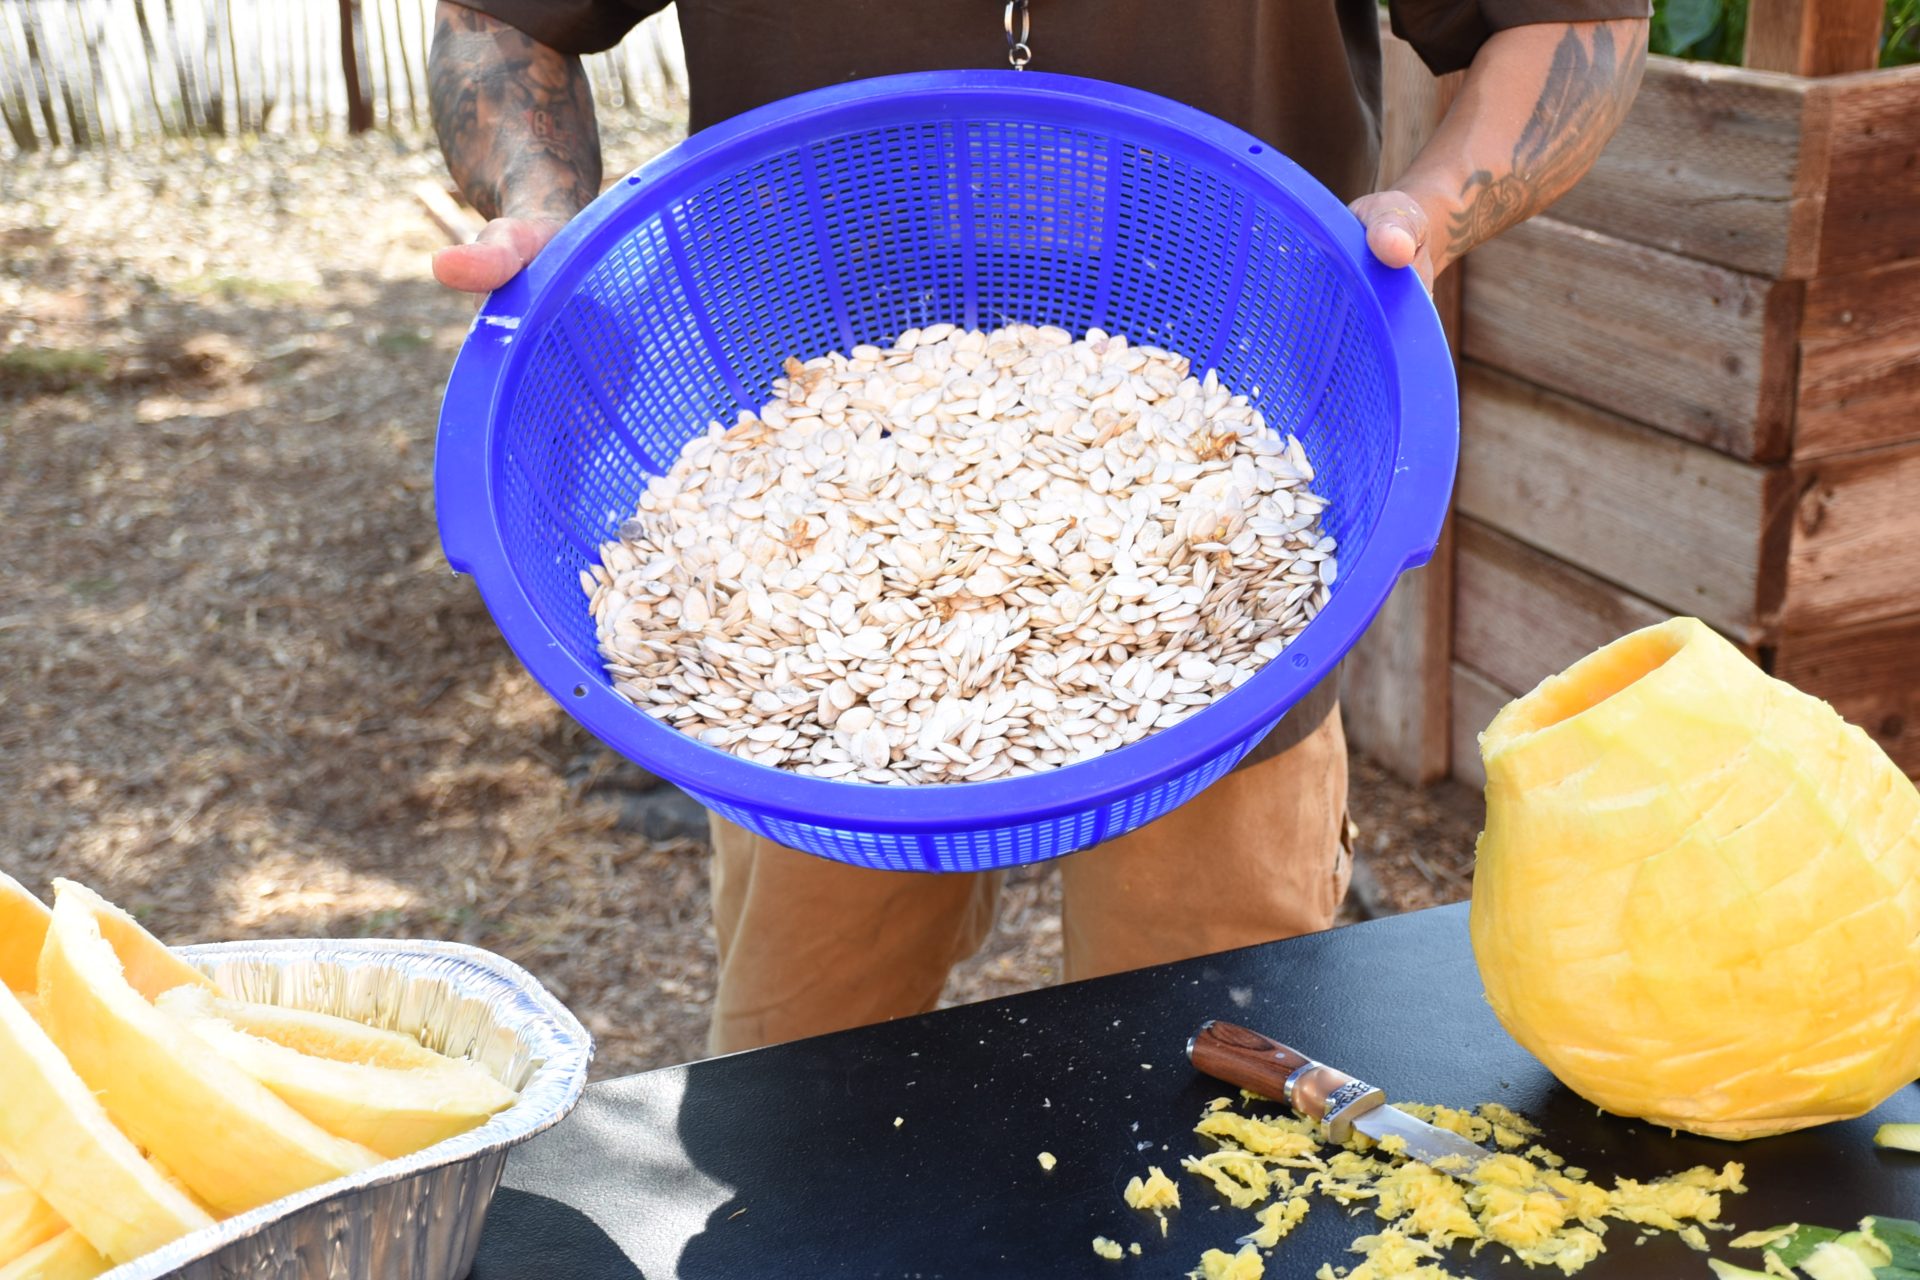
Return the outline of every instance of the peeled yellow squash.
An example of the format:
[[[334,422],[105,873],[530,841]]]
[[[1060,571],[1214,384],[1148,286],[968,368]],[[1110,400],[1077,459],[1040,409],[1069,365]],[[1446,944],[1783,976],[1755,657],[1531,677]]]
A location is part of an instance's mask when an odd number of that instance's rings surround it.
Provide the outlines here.
[[[0,1153],[13,1177],[33,1190],[101,1252],[118,1261],[127,1261],[214,1221],[206,1211],[149,1165],[131,1140],[112,1123],[102,1105],[12,993],[0,987],[0,1101]]]
[[[0,984],[17,992],[33,991],[37,981],[37,961],[51,916],[47,907],[10,876],[0,871]]]
[[[68,1230],[36,1247],[11,1263],[0,1267],[0,1280],[90,1280],[108,1270],[111,1263],[103,1257],[76,1231]]]
[[[436,1053],[409,1036],[321,1013],[222,999],[201,988],[182,988],[162,996],[157,1007],[180,1020],[212,1048],[327,1132],[359,1142],[388,1157],[405,1155],[470,1129],[515,1101],[516,1095],[481,1067]]]
[[[24,1183],[11,1176],[4,1165],[0,1163],[0,1265],[5,1265],[34,1247],[67,1230],[68,1226],[45,1200]]]
[[[40,964],[42,1015],[52,1037],[119,1126],[219,1213],[237,1213],[374,1164],[381,1158],[375,1152],[325,1132],[211,1049],[177,1021],[154,1007],[147,994],[167,971],[153,953],[165,948],[128,916],[80,885],[57,880],[53,919]]]
[[[1823,703],[1765,675],[1728,642],[1694,619],[1677,619],[1625,636],[1505,707],[1480,739],[1487,775],[1487,821],[1478,849],[1471,913],[1473,946],[1491,1005],[1508,1031],[1573,1090],[1608,1111],[1713,1136],[1740,1140],[1864,1114],[1920,1072],[1920,794],[1872,740]]]

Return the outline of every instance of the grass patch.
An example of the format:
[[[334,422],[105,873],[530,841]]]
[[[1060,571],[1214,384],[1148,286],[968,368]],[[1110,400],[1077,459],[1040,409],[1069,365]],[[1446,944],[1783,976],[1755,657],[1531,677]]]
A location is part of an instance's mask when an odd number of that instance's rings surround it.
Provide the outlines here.
[[[306,301],[314,296],[315,288],[305,281],[271,280],[242,275],[219,273],[208,273],[188,277],[175,286],[175,291],[186,296],[219,299],[226,302],[282,303]]]
[[[373,344],[381,351],[393,354],[404,354],[419,351],[431,345],[432,339],[428,332],[414,328],[391,328],[380,331],[373,339]]]
[[[22,347],[0,352],[0,394],[10,393],[19,394],[56,393],[104,381],[108,374],[108,361],[102,353],[91,349],[70,350]]]

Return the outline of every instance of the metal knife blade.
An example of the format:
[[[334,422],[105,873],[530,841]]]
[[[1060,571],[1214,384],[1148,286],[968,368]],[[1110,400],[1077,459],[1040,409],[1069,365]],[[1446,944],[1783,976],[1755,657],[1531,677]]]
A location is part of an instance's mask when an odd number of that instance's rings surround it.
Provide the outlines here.
[[[1480,1163],[1493,1153],[1453,1132],[1421,1120],[1390,1104],[1382,1104],[1351,1119],[1352,1127],[1377,1142],[1393,1136],[1404,1140],[1406,1156],[1456,1177],[1468,1179]]]
[[[1228,1023],[1209,1020],[1188,1041],[1188,1058],[1198,1070],[1281,1102],[1303,1118],[1324,1124],[1330,1141],[1345,1142],[1354,1129],[1377,1141],[1391,1136],[1404,1139],[1408,1156],[1462,1180],[1470,1180],[1478,1165],[1494,1153],[1450,1131],[1428,1123],[1386,1103],[1384,1092],[1257,1032]]]

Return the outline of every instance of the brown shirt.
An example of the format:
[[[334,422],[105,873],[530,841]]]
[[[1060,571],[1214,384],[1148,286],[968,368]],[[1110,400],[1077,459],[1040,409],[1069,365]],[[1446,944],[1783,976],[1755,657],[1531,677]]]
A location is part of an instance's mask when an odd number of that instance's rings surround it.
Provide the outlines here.
[[[1374,187],[1380,133],[1381,59],[1376,0],[1030,0],[1032,69],[1111,80],[1182,101],[1237,125],[1284,153],[1348,202]],[[767,102],[833,83],[907,71],[1007,66],[1002,0],[678,0],[691,86],[691,125],[696,130]],[[1650,0],[1389,0],[1394,27],[1438,74],[1464,68],[1493,31],[1531,23],[1646,17]],[[459,0],[562,52],[583,53],[609,49],[640,19],[665,7],[665,0]]]
[[[1380,140],[1381,56],[1376,0],[1030,0],[1032,69],[1115,81],[1181,101],[1244,128],[1295,161],[1347,202],[1375,188]],[[911,71],[1007,67],[1003,0],[677,0],[690,80],[691,126],[697,130],[767,102],[843,81]],[[1394,28],[1437,74],[1465,68],[1491,33],[1524,24],[1646,17],[1650,0],[1388,0]],[[666,0],[459,0],[562,52],[585,53],[611,48],[636,22],[665,7]],[[1304,697],[1248,759],[1269,759],[1319,726],[1338,699],[1337,671]]]

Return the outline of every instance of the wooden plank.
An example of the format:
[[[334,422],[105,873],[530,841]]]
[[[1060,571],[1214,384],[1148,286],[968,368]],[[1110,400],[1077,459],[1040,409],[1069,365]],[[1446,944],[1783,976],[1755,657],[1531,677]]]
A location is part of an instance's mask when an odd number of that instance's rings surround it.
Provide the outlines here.
[[[1341,710],[1348,741],[1405,781],[1423,785],[1447,776],[1449,765],[1447,669],[1451,644],[1452,539],[1444,534],[1433,561],[1402,576],[1385,605],[1342,664]]]
[[[1454,663],[1451,668],[1451,741],[1452,777],[1477,789],[1484,789],[1485,779],[1477,737],[1515,694],[1463,664]]]
[[[1835,457],[1795,467],[1795,493],[1799,494],[1791,531],[1781,623],[1784,629],[1804,631],[1853,625],[1912,613],[1920,603],[1920,443]]]
[[[1824,203],[1825,131],[1807,132],[1809,80],[1656,56],[1648,58],[1645,78],[1633,108],[1588,175],[1553,207],[1553,217],[1640,243],[1752,273],[1777,278],[1804,278],[1816,268]]]
[[[1456,94],[1465,73],[1436,77],[1428,71],[1411,45],[1394,35],[1383,10],[1380,21],[1383,62],[1383,128],[1378,173],[1380,187],[1395,181],[1410,165],[1415,156],[1433,134]]]
[[[1463,450],[1454,509],[1675,612],[1699,616],[1745,642],[1759,643],[1781,598],[1792,479],[1785,468],[1766,468],[1729,458],[1468,362],[1462,369]]]
[[[1473,520],[1456,520],[1455,565],[1454,658],[1512,690],[1525,691],[1624,634],[1669,619],[1673,613]]]
[[[1875,737],[1909,776],[1920,778],[1920,613],[1854,627],[1784,635],[1774,656],[1773,674],[1832,704],[1840,714]]]
[[[465,244],[473,242],[484,227],[486,220],[462,204],[439,182],[429,179],[422,179],[414,184],[411,191],[423,208],[427,216],[452,244]]]
[[[1475,251],[1464,293],[1464,353],[1467,357],[1741,458],[1772,460],[1785,457],[1790,437],[1801,285],[1769,281],[1548,219],[1534,219]]]
[[[1749,0],[1744,63],[1751,68],[1815,77],[1869,70],[1877,66],[1884,0]]]
[[[1831,154],[1828,160],[1818,268],[1821,275],[1865,270],[1899,260],[1920,258],[1920,65],[1818,82],[1814,91],[1828,116]]]
[[[1452,556],[1450,535],[1444,533],[1431,563],[1402,577],[1377,617],[1342,665],[1342,713],[1348,741],[1404,780],[1423,785],[1447,776],[1449,765],[1449,653],[1451,644]],[[1461,77],[1433,78],[1410,47],[1383,29],[1385,109],[1380,181],[1383,186],[1403,172],[1443,116]],[[1451,343],[1458,347],[1461,269],[1455,268],[1436,281],[1435,303]]]
[[[1920,439],[1920,260],[1873,271],[1808,281],[1802,322],[1793,455],[1799,460]]]

